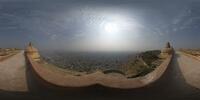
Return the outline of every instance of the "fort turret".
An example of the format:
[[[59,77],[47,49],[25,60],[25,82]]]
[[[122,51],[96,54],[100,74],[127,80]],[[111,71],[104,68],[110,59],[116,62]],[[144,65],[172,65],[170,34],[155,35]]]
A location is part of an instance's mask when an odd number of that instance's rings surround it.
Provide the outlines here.
[[[159,55],[163,58],[167,57],[167,56],[172,54],[173,52],[173,47],[169,44],[171,43],[167,42],[165,48],[161,50],[161,55]]]
[[[40,56],[38,50],[33,46],[31,42],[30,42],[28,46],[26,47],[25,51],[26,55],[29,55],[33,60],[38,61],[40,60]]]

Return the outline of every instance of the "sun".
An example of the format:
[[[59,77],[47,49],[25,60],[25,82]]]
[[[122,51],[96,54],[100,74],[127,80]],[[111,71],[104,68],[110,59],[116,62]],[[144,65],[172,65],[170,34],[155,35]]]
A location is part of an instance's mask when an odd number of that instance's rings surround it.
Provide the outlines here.
[[[122,26],[123,28],[122,22],[119,21],[121,20],[104,20],[101,25],[100,38],[104,39],[101,41],[113,41],[113,43],[116,39],[121,38],[122,32]]]
[[[113,22],[107,22],[106,24],[105,22],[104,28],[105,32],[110,33],[117,33],[119,30],[119,25],[118,27],[117,23]]]
[[[100,33],[101,31],[100,35],[99,35],[97,40],[100,46],[104,48],[113,48],[117,46],[117,43],[118,45],[122,37],[121,28],[121,26],[118,21],[109,21],[107,20],[106,22],[106,20],[102,22],[102,27]]]

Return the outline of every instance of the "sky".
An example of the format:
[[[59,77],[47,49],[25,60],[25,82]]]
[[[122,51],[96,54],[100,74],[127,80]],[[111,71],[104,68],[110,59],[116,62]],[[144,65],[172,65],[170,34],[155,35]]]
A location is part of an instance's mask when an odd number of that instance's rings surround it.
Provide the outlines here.
[[[81,51],[133,51],[155,49],[160,49],[164,47],[165,43],[169,41],[173,46],[175,48],[200,48],[200,0],[0,0],[0,47],[11,47],[24,48],[30,41],[40,50],[58,50]]]

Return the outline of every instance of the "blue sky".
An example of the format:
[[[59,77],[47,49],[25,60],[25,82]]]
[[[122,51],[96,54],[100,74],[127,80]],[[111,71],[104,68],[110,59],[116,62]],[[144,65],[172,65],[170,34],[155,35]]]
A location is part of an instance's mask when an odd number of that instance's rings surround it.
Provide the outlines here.
[[[130,0],[0,0],[0,47],[18,47],[23,48],[31,40],[39,49],[49,49],[56,50],[54,49],[71,50],[115,50],[120,51],[155,49],[161,49],[167,41],[171,42],[175,48],[200,48],[200,34],[200,1],[196,0]],[[119,32],[110,34],[103,28],[111,25],[116,24]],[[113,29],[112,25],[110,29]]]

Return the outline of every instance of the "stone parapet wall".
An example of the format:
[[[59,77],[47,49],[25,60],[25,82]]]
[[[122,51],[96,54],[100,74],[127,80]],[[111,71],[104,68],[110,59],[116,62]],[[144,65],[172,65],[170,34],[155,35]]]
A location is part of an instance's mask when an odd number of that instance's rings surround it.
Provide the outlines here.
[[[93,73],[80,76],[76,76],[69,74],[65,74],[57,72],[54,71],[42,66],[41,64],[33,60],[30,55],[26,55],[28,63],[29,63],[32,68],[34,72],[39,78],[47,83],[60,87],[67,87],[65,88],[72,87],[84,87],[93,85],[97,84],[102,85],[107,87],[124,89],[137,88],[143,87],[153,82],[154,82],[160,78],[166,70],[168,66],[172,59],[173,55],[174,54],[171,54],[163,61],[161,65],[156,68],[155,70],[144,76],[135,78],[131,78],[112,76],[108,75],[103,73],[104,72],[98,71]]]
[[[5,56],[0,56],[0,62],[1,62],[15,55],[19,53],[20,52],[15,52],[17,53],[12,53]]]

